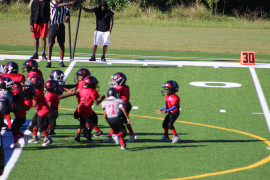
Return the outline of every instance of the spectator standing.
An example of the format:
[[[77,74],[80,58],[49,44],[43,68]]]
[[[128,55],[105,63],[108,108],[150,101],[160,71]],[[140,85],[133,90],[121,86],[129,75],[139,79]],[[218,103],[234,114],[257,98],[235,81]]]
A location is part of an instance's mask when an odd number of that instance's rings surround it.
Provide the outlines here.
[[[110,45],[110,37],[113,26],[113,17],[114,13],[110,10],[109,11],[107,1],[103,0],[101,0],[99,4],[99,7],[96,7],[92,9],[88,9],[83,7],[83,10],[90,13],[95,13],[96,19],[96,30],[94,33],[94,37],[93,54],[89,60],[90,61],[96,61],[96,57],[95,56],[98,45],[102,45],[103,47],[103,54],[101,58],[101,61],[105,62],[106,61],[105,57],[108,45]]]
[[[45,55],[46,47],[46,39],[48,35],[48,24],[50,17],[50,1],[48,0],[33,0],[32,4],[31,5],[30,26],[30,30],[32,33],[32,37],[35,39],[34,42],[35,53],[34,54],[30,59],[39,59],[38,52],[39,44],[39,40],[41,37],[42,41],[42,58],[43,60],[47,60],[46,53]]]

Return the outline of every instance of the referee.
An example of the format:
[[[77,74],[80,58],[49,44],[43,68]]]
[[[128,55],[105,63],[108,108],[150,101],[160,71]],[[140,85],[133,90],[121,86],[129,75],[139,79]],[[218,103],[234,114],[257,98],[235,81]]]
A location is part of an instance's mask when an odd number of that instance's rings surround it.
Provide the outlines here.
[[[64,67],[64,63],[63,63],[65,47],[64,45],[65,41],[65,27],[64,23],[69,21],[70,16],[69,12],[68,5],[73,5],[74,1],[69,2],[65,3],[64,4],[62,0],[52,0],[50,3],[50,25],[49,29],[48,46],[48,61],[46,66],[47,68],[51,67],[51,59],[52,49],[55,43],[55,40],[56,36],[60,47],[60,60],[59,65],[60,67]]]
[[[113,17],[114,13],[108,9],[108,5],[106,1],[105,0],[101,0],[99,4],[99,7],[96,7],[92,9],[88,9],[83,7],[83,10],[87,12],[94,13],[95,13],[96,19],[96,30],[94,34],[94,41],[93,50],[93,54],[89,60],[90,61],[96,61],[96,60],[95,56],[98,45],[102,45],[103,47],[103,54],[101,58],[101,61],[105,62],[106,61],[105,56],[107,49],[108,45],[110,45],[110,37],[113,26]]]

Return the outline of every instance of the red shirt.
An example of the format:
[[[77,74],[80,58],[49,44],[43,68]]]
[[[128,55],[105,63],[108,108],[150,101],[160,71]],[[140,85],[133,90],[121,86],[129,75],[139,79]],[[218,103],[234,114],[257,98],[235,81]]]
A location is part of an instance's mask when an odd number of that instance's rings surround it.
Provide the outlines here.
[[[172,112],[171,110],[171,113],[175,113],[175,112],[179,111],[180,105],[180,99],[178,95],[176,94],[172,94],[170,95],[166,95],[165,97],[166,105],[166,109],[170,109],[171,107],[176,106],[176,110],[175,108]]]
[[[9,73],[7,74],[1,74],[2,77],[8,77],[14,81],[13,89],[12,91],[13,95],[15,95],[21,92],[22,92],[22,84],[20,84],[25,82],[25,76],[22,74],[13,73]]]
[[[27,80],[29,81],[30,78],[36,75],[42,78],[42,80],[44,80],[42,72],[39,70],[34,70],[30,71],[27,75]]]
[[[45,95],[44,97],[44,92],[39,89],[36,89],[36,97],[33,99],[37,101],[37,104],[35,108],[37,110],[37,114],[38,116],[42,116],[47,117],[49,113],[49,108],[46,102]]]
[[[27,106],[26,107],[26,109],[24,109],[18,112],[14,112],[15,117],[19,117],[24,118],[26,117],[26,111],[28,111],[32,106],[32,100],[30,99],[25,100],[21,99],[17,102],[17,103],[21,105]]]
[[[80,90],[83,89],[83,81],[79,81],[77,84],[77,88],[75,88]],[[76,95],[76,97],[79,105],[80,101],[80,93]]]
[[[90,88],[82,88],[79,93],[80,95],[80,101],[77,111],[78,109],[78,114],[85,118],[86,118],[92,115],[93,113],[92,106],[94,102],[95,99],[96,101],[99,97],[99,94],[97,90]]]
[[[49,92],[45,95],[45,98],[48,105],[50,101],[51,102],[51,106],[57,109],[58,110],[59,103],[59,99],[57,94]]]
[[[118,85],[113,88],[117,89],[120,93],[120,98],[125,102],[123,103],[128,104],[130,99],[130,95],[129,86],[125,85]]]

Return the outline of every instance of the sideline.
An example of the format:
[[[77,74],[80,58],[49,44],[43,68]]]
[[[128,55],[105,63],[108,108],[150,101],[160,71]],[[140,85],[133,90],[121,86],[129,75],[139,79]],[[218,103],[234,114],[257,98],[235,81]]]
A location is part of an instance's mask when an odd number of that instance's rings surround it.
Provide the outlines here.
[[[193,179],[207,177],[214,176],[236,172],[252,169],[262,165],[270,162],[270,155],[268,155],[268,156],[254,163],[247,166],[231,169],[222,171],[209,173],[198,175],[180,178],[170,179],[171,180],[180,180]],[[249,133],[233,129],[226,128],[222,127],[205,124],[182,121],[176,120],[176,122],[186,124],[200,126],[217,129],[231,132],[238,133],[244,135],[249,136],[253,138],[257,139],[263,142],[268,146],[270,147],[270,141],[262,137]],[[149,116],[145,116],[130,114],[130,116],[159,120],[163,120],[164,118],[153,117]],[[75,111],[75,109],[62,108],[58,108],[62,110]],[[102,111],[101,111],[97,111],[95,112],[102,113]]]

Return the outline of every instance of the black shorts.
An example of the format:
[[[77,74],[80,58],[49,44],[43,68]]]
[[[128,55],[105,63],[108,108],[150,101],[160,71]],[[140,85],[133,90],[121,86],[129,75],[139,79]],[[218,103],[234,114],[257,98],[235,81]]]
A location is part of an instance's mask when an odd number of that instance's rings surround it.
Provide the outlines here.
[[[108,122],[110,126],[113,130],[115,134],[117,134],[121,132],[124,132],[122,133],[126,134],[126,129],[122,122],[121,121],[118,117],[114,118],[108,118]]]
[[[179,116],[180,115],[180,111],[178,111],[174,113],[168,113],[165,118],[163,122],[162,127],[165,128],[173,129],[174,127],[173,125],[176,120]]]
[[[50,25],[49,30],[48,44],[49,43],[55,44],[53,43],[55,43],[55,39],[57,36],[57,40],[59,44],[64,43],[65,43],[65,25],[63,24],[52,24],[54,25]]]

